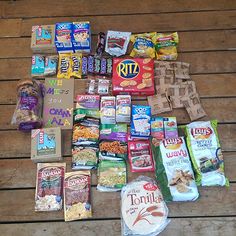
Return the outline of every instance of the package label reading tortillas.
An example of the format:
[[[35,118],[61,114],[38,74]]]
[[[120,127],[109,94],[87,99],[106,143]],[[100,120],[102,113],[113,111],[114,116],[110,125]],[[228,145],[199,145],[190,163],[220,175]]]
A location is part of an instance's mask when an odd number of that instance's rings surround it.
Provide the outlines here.
[[[121,197],[121,203],[122,225],[122,235],[125,236],[131,235],[148,236],[155,236],[159,234],[166,226],[170,222],[167,218],[168,214],[168,210],[165,203],[162,198],[162,195],[156,184],[154,180],[148,177],[140,176],[135,180],[122,188]]]

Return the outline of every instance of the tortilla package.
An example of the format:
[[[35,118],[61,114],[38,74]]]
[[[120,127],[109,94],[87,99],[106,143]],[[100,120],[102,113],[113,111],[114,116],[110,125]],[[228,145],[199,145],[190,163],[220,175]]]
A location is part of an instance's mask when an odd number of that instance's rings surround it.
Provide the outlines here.
[[[191,164],[185,141],[183,137],[165,139],[160,142],[160,146],[155,146],[152,141],[152,147],[156,165],[156,177],[160,185],[163,196],[166,201],[192,201],[196,200],[199,196],[198,190],[195,182],[194,175]]]
[[[217,123],[216,119],[211,121],[203,121],[193,122],[185,126],[185,130],[187,135],[187,143],[193,165],[196,175],[196,181],[198,185],[207,186],[225,186],[223,185],[229,186],[229,182],[224,173],[224,165],[223,156],[220,145],[217,130]]]
[[[161,193],[155,181],[149,177],[143,176],[139,176],[137,179],[129,183],[124,187],[122,188],[121,195],[122,235],[125,236],[129,236],[133,235],[138,236],[155,236],[162,232],[170,221],[167,219],[168,213],[168,209],[164,201]]]

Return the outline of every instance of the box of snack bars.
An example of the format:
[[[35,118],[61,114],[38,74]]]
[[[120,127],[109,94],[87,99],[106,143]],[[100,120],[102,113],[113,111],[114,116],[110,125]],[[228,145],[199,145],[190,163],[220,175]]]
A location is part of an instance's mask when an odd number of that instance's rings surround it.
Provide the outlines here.
[[[72,25],[72,44],[74,52],[77,52],[90,53],[91,49],[91,37],[90,22],[73,22]]]
[[[31,160],[36,163],[39,162],[49,162],[58,161],[62,160],[61,141],[61,130],[58,126],[57,127],[52,128],[35,129],[31,131]]]
[[[55,53],[56,51],[54,40],[55,36],[55,25],[35,25],[37,26],[32,26],[31,43],[31,48],[34,53]]]
[[[178,129],[177,124],[176,117],[165,117],[163,118],[164,126],[164,133],[165,139],[174,138],[178,138]]]
[[[55,45],[58,53],[73,52],[73,48],[71,39],[72,37],[72,23],[68,22],[64,22],[62,23],[56,23],[55,28]]]
[[[113,58],[113,74],[112,79],[113,91],[113,95],[123,94],[138,95],[144,96],[151,95],[155,94],[154,83],[154,63],[152,59],[148,58]]]

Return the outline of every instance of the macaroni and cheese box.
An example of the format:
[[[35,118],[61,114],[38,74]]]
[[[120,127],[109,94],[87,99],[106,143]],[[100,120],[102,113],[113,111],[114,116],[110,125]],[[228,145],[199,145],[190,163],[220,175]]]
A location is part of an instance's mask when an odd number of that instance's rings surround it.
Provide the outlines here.
[[[91,36],[90,23],[88,22],[73,22],[72,27],[72,43],[74,52],[79,52],[90,53],[91,49]]]
[[[148,58],[113,58],[113,74],[112,79],[113,91],[113,95],[122,94],[139,95],[143,96],[152,95],[155,93],[154,84],[154,63],[152,59]]]
[[[72,37],[72,23],[66,22],[62,22],[64,23],[56,23],[55,28],[55,45],[58,53],[73,52],[73,48],[71,39]]]

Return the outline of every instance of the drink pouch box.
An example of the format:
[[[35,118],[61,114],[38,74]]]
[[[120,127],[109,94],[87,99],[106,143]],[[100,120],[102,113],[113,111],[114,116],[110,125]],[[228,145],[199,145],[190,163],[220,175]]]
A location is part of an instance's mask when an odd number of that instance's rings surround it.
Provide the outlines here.
[[[64,22],[62,23],[56,23],[55,28],[55,45],[58,53],[73,52],[72,41],[71,42],[72,34],[72,23],[68,22]]]
[[[31,131],[31,160],[36,163],[39,162],[51,162],[58,161],[62,160],[61,141],[61,129],[58,127],[54,128],[51,128],[35,129]]]
[[[165,117],[163,118],[164,124],[164,131],[165,139],[172,138],[178,138],[178,131],[176,117]]]
[[[90,22],[86,21],[88,22],[73,22],[72,25],[72,43],[74,52],[78,52],[89,53],[91,52],[91,33]]]
[[[131,109],[131,96],[129,95],[117,95],[116,102],[116,122],[121,123],[130,123]]]
[[[115,124],[115,114],[116,108],[115,110],[116,104],[116,98],[113,96],[103,96],[101,99],[101,110],[100,108],[101,115],[100,113],[101,119],[101,123],[104,124]]]
[[[150,134],[150,130],[151,126],[150,122],[151,120],[151,107],[149,106],[138,105],[134,105],[132,106],[131,119],[131,137],[134,138],[136,137],[141,138],[149,138]]]
[[[143,96],[154,95],[155,91],[154,84],[154,61],[150,58],[113,58],[113,74],[112,79],[113,91],[113,95],[124,94]]]
[[[164,138],[164,132],[163,121],[163,117],[152,117],[151,120],[151,136],[159,140],[165,139]]]
[[[34,54],[35,53],[55,53],[56,51],[54,40],[55,38],[55,25],[35,25],[37,26],[32,26],[31,43],[31,48]]]

